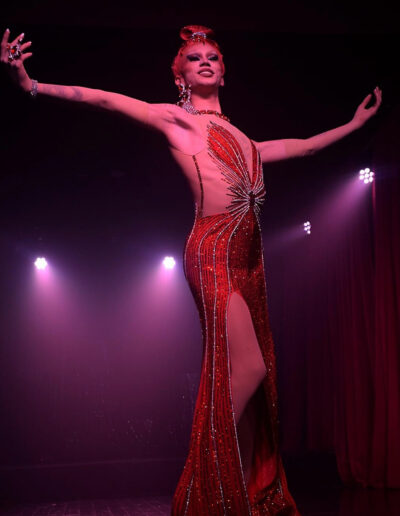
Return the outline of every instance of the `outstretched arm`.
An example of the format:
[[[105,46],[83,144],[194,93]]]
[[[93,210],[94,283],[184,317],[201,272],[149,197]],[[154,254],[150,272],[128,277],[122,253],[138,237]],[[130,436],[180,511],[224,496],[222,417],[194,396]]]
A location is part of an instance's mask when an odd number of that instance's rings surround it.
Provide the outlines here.
[[[37,83],[37,95],[43,95],[50,96],[91,105],[111,111],[122,113],[135,121],[148,124],[149,103],[142,101],[121,94],[78,86],[69,86],[41,83]],[[24,65],[24,61],[32,56],[32,52],[23,52],[31,46],[31,42],[22,43],[24,37],[23,33],[9,43],[9,37],[10,33],[8,29],[3,34],[1,45],[1,65],[6,68],[7,72],[18,88],[28,92],[32,91],[32,80],[27,73]],[[16,54],[19,50],[20,56],[13,59],[9,58],[10,54]]]
[[[371,94],[367,95],[358,107],[352,120],[346,124],[306,139],[285,139],[260,142],[255,142],[257,147],[260,152],[262,162],[270,162],[305,156],[313,154],[343,138],[350,133],[364,125],[367,120],[376,113],[382,101],[382,91],[377,86],[374,91],[376,100],[374,105],[367,109],[366,106],[371,98]]]
[[[144,101],[120,94],[97,89],[93,89],[79,86],[70,86],[40,83],[38,81],[37,90],[39,95],[53,96],[61,99],[83,103],[111,111],[120,113],[129,117],[134,121],[148,124],[148,114],[149,104]]]
[[[55,97],[67,100],[91,105],[128,116],[131,120],[145,124],[149,128],[159,131],[165,135],[171,147],[175,148],[187,153],[195,153],[202,149],[204,145],[201,133],[197,125],[193,124],[192,117],[177,105],[169,104],[152,104],[117,93],[77,86],[70,86],[51,84],[37,83],[37,94]],[[18,88],[26,92],[32,92],[33,81],[28,75],[24,66],[24,61],[32,56],[32,52],[24,52],[31,46],[31,42],[22,43],[24,37],[23,33],[9,43],[9,37],[10,33],[8,29],[4,32],[1,42],[0,64],[7,72]],[[13,54],[17,55],[13,60],[9,56]]]

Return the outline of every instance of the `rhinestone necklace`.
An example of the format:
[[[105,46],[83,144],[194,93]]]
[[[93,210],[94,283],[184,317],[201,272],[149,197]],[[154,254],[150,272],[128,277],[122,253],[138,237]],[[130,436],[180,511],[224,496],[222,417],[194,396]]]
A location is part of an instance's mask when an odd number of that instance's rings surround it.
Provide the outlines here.
[[[195,115],[207,114],[211,114],[215,115],[220,118],[225,120],[230,123],[230,119],[225,115],[217,111],[213,110],[208,110],[202,109],[204,110],[198,110],[189,102],[185,102],[180,105],[180,106],[188,112]]]

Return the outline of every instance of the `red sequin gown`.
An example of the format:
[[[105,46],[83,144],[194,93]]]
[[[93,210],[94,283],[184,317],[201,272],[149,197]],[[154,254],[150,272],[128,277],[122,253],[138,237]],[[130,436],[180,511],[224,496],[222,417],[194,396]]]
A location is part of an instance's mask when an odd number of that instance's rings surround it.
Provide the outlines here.
[[[203,337],[203,355],[200,384],[196,404],[187,460],[174,495],[172,509],[172,516],[300,516],[289,492],[278,448],[276,369],[273,341],[269,325],[259,213],[265,194],[261,159],[254,142],[229,123],[214,116],[195,116],[203,131],[207,144],[202,152],[192,155],[175,154],[183,169],[193,167],[190,177],[198,183],[192,189],[197,190],[196,213],[193,227],[187,238],[184,253],[184,270],[199,312]],[[229,348],[227,329],[227,313],[229,297],[233,292],[239,292],[248,306],[267,371],[265,379],[255,395],[257,410],[257,423],[254,438],[254,450],[250,480],[246,486],[242,466],[232,400]],[[216,188],[224,191],[224,208],[219,210],[214,206],[205,211],[219,211],[210,215],[204,213],[207,201],[215,197]]]

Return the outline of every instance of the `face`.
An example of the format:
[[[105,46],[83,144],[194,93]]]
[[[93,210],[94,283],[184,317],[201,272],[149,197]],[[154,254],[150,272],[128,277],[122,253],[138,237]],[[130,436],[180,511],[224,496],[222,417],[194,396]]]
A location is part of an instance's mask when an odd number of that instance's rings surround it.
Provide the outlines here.
[[[181,74],[176,78],[175,83],[182,82],[187,85],[190,84],[192,91],[205,91],[217,88],[225,83],[222,76],[223,72],[223,68],[221,56],[216,48],[212,45],[208,43],[196,43],[187,46],[183,51],[181,59]]]

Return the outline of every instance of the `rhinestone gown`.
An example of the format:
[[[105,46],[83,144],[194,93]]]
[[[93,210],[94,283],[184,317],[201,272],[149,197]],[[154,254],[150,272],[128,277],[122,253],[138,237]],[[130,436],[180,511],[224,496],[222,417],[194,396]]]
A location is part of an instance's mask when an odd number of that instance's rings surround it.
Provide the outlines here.
[[[193,155],[175,152],[175,157],[190,179],[195,195],[195,221],[184,248],[184,271],[199,312],[203,337],[203,354],[201,374],[187,459],[173,498],[171,516],[300,516],[295,504],[289,492],[278,448],[276,369],[273,341],[269,324],[259,212],[265,196],[261,158],[254,142],[229,123],[214,116],[195,116],[203,132],[205,143],[204,149]],[[238,292],[247,304],[267,372],[265,378],[253,397],[257,415],[254,437],[254,448],[250,478],[247,484],[244,479],[232,395],[227,317],[230,294]],[[220,193],[221,205],[209,203],[217,188]]]

